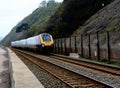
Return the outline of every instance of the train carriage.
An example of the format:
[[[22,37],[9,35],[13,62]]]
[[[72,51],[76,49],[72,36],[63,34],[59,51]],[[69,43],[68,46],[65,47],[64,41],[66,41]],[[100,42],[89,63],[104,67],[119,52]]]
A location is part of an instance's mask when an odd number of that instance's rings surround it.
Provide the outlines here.
[[[53,42],[54,44],[52,36],[48,33],[43,33],[41,34],[40,34],[36,36],[35,36],[25,39],[17,41],[11,42],[11,46],[13,47],[25,49],[35,51],[42,53],[48,53],[52,52],[53,48]]]

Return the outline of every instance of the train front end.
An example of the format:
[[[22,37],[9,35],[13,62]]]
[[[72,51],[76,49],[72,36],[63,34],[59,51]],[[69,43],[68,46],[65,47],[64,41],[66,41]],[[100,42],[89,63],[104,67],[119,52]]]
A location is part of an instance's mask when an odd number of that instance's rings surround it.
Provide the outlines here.
[[[53,43],[54,43],[52,35],[51,35],[47,33],[43,33],[40,35],[40,39],[42,46],[43,49],[42,49],[44,53],[52,53],[53,51]]]

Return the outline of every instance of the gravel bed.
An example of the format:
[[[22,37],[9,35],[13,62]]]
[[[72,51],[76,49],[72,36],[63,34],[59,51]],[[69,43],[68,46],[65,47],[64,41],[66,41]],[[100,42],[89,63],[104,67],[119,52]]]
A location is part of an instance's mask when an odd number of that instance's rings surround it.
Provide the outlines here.
[[[34,74],[38,79],[45,87],[46,88],[71,88],[65,84],[64,83],[53,76],[49,74],[49,73],[35,65],[27,60],[26,60],[22,58],[21,59],[27,66]]]
[[[119,79],[120,81],[120,76],[116,76],[115,78],[115,76],[111,78],[112,75],[110,75],[102,73],[99,71],[94,70],[83,67],[82,66],[72,65],[70,63],[66,63],[61,61],[61,62],[50,58],[42,55],[34,55],[34,56],[42,59],[51,63],[59,66],[74,72],[79,74],[82,75],[83,75],[90,78],[101,82],[102,83],[104,83],[112,87],[113,88],[120,88],[120,83]],[[118,83],[117,80],[114,79],[118,79]]]
[[[114,80],[109,78],[110,77],[112,76],[110,75],[109,74],[107,78],[107,75],[103,74],[100,73],[102,72],[97,71],[99,72],[92,70],[90,70],[86,68],[82,67],[79,66],[79,67],[76,65],[72,66],[74,65],[71,66],[71,64],[67,64],[65,63],[59,62],[56,60],[54,60],[50,58],[39,55],[38,57],[40,57],[44,60],[59,66],[67,69],[79,74],[81,74],[85,76],[93,79],[101,82],[111,86],[111,87],[116,88],[120,88],[120,83],[119,83]],[[118,77],[114,77],[120,80],[120,76],[116,76]]]

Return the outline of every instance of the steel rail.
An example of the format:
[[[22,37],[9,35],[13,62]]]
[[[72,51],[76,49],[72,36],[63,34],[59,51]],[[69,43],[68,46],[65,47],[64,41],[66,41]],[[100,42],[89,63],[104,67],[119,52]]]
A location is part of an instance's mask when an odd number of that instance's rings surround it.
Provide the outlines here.
[[[102,86],[104,88],[104,87],[107,88],[105,87],[110,88],[110,86],[100,83],[99,82],[86,77],[82,76],[82,78],[85,78],[81,80],[83,81],[83,80],[87,79],[88,80],[91,80],[91,83],[86,83],[88,82],[90,81],[88,81],[85,83],[81,85],[80,82],[79,82],[81,78],[79,79],[77,80],[79,80],[78,82],[74,80],[73,81],[70,77],[72,76],[63,76],[63,74],[61,73],[58,74],[58,72],[56,73],[57,72],[52,72],[52,69],[50,70],[46,68],[44,67],[46,66],[41,66],[40,63],[37,62],[44,61],[39,59],[41,58],[34,57],[33,55],[23,52],[17,50],[17,52],[15,49],[14,51],[18,53],[23,57],[29,59],[30,61],[38,66],[51,74],[57,78],[65,83],[72,88],[84,88],[88,87],[86,88],[90,87],[91,88],[91,86],[95,85]],[[71,73],[78,75],[78,74],[72,72],[68,74],[73,74]],[[50,64],[52,63],[46,62]],[[62,67],[56,66],[60,68]],[[56,67],[55,65],[54,69]],[[37,60],[34,59],[36,58]],[[75,79],[77,78],[72,78]],[[100,88],[99,86],[98,88]]]

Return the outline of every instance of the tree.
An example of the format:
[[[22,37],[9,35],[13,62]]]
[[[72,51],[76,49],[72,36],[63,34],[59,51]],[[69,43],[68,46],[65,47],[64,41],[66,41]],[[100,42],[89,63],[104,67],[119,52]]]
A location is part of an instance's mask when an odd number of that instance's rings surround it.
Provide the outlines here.
[[[50,6],[54,6],[55,4],[55,0],[49,0],[47,4],[48,8]]]
[[[40,3],[40,7],[46,7],[47,5],[46,0],[44,0]]]
[[[17,27],[16,32],[17,33],[22,32],[24,30],[28,30],[30,28],[28,24],[27,23],[23,23],[23,24]]]

